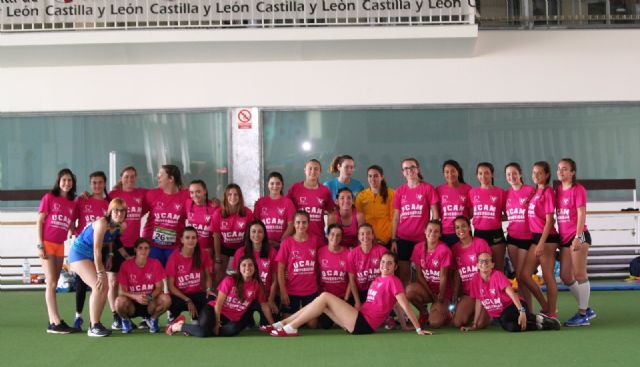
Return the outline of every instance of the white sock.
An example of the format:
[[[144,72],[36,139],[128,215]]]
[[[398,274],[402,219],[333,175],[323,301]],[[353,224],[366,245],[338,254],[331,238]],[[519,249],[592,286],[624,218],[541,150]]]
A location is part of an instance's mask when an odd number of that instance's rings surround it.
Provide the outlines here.
[[[283,328],[284,331],[288,334],[292,334],[297,333],[297,329],[296,329],[289,325],[285,325]]]
[[[82,316],[81,313],[76,312],[75,315],[76,318],[78,318]]]
[[[589,305],[590,293],[590,284],[589,280],[584,281],[586,282],[578,283],[578,306],[580,310],[585,310],[587,309]]]
[[[573,282],[569,284],[565,284],[569,289],[569,290],[576,300],[577,303],[579,303],[579,293],[578,282],[574,280]]]
[[[273,328],[276,328],[274,329],[279,330],[283,328],[285,326],[279,321],[272,324]]]

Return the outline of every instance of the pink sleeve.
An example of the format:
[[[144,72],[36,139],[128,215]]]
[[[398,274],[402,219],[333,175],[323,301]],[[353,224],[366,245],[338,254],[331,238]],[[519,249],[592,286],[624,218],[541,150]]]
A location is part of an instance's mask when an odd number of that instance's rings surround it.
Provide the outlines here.
[[[253,219],[256,220],[261,220],[258,214],[259,213],[261,212],[260,207],[261,209],[261,204],[260,206],[261,201],[259,198],[254,204],[254,208]]]
[[[577,185],[575,189],[575,198],[576,208],[585,207],[586,207],[587,203],[587,197],[585,188],[581,185]]]
[[[239,260],[243,255],[244,251],[244,247],[240,247],[242,248],[237,249],[235,253],[234,252],[233,260],[231,264],[231,268],[235,270],[237,268]]]
[[[211,273],[213,270],[213,265],[210,257],[208,252],[203,252],[201,258],[201,262],[202,266],[204,269],[208,269]]]
[[[325,197],[325,202],[324,200],[325,205],[324,210],[325,210],[329,213],[333,211],[335,208],[335,206],[333,198],[331,197],[331,193],[329,189],[325,186],[320,186],[324,188],[323,196]]]
[[[157,260],[156,261],[155,266],[156,282],[158,282],[164,280],[166,277],[166,275],[161,263]]]
[[[399,294],[404,293],[404,288],[400,279],[394,276],[393,278],[392,285],[392,290],[394,295],[398,295]]]
[[[544,193],[544,204],[545,214],[553,214],[555,211],[555,198],[553,192],[554,191],[550,189],[546,189]]]
[[[508,211],[507,210],[506,206],[508,193],[508,190],[503,190],[503,195],[502,206],[501,210],[504,212]]]
[[[230,276],[226,276],[217,287],[217,290],[227,295],[232,291],[233,287],[233,280]]]
[[[294,218],[295,212],[296,210],[294,205],[291,199],[286,198],[288,199],[286,202],[286,214],[288,221],[288,222],[292,222]]]
[[[175,277],[175,256],[171,255],[167,261],[165,271],[166,271],[166,275],[170,277]]]
[[[478,299],[479,297],[479,293],[477,289],[477,282],[476,280],[478,276],[479,278],[479,274],[476,274],[472,279],[469,288],[469,295],[471,298]]]
[[[48,193],[44,195],[40,203],[38,211],[40,213],[48,214],[49,202],[50,198],[50,194]]]
[[[288,262],[289,254],[288,242],[284,241],[286,242],[282,242],[279,250],[277,255],[276,256],[276,261],[285,265],[286,266]]]
[[[499,272],[498,273],[498,283],[500,290],[504,290],[505,289],[509,286],[511,286],[511,283],[505,275]]]
[[[294,183],[289,189],[287,192],[286,196],[293,202],[295,202],[295,195],[296,183]]]
[[[269,253],[270,265],[271,269],[270,270],[271,273],[277,273],[278,265],[278,263],[276,259],[277,255],[277,252],[272,248]]]
[[[412,252],[412,254],[410,258],[410,261],[415,264],[416,267],[420,267],[420,252],[423,251],[423,247],[419,244],[415,246]]]
[[[397,210],[400,210],[400,200],[402,192],[401,187],[397,189],[396,188],[395,194],[393,200],[393,208]]]
[[[441,267],[449,267],[451,264],[452,255],[451,251],[447,248],[442,253],[440,261],[441,261]]]
[[[267,300],[264,292],[264,288],[258,285],[257,287],[258,291],[258,295],[257,298],[258,302],[262,304],[267,302]]]
[[[245,207],[244,210],[245,208],[245,217],[249,219],[249,222],[253,217],[253,213],[250,208]]]
[[[430,205],[432,205],[436,204],[440,201],[437,193],[431,185],[429,185],[428,190]]]
[[[126,263],[123,263],[123,265],[120,270],[117,274],[117,282],[125,288],[129,285],[128,284],[126,274],[127,270]]]
[[[478,241],[479,246],[478,247],[479,252],[477,253],[483,252],[487,252],[492,255],[492,251],[488,244],[484,239],[480,238],[476,238]]]
[[[352,250],[348,253],[347,258],[347,265],[346,263],[347,272],[351,274],[355,274],[356,273],[355,264],[355,252],[356,251]]]
[[[221,233],[220,226],[221,217],[220,210],[216,210],[211,220],[211,232],[214,233]]]

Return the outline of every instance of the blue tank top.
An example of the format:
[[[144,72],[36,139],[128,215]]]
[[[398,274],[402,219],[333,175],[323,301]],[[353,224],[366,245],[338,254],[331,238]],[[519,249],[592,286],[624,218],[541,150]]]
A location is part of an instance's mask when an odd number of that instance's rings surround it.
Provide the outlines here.
[[[92,223],[88,224],[74,241],[72,248],[76,251],[88,257],[93,258],[94,254],[94,248],[93,244],[94,236],[94,229]],[[105,233],[103,239],[103,247],[107,246],[113,242],[116,238],[120,236],[120,229],[118,228],[112,234],[108,229]]]

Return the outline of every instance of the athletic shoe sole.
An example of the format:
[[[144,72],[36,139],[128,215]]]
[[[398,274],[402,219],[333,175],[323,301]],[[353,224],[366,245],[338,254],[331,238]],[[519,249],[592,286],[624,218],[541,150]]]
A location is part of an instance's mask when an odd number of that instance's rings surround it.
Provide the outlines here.
[[[90,330],[88,330],[87,333],[88,336],[91,337],[105,337],[110,335],[112,334],[106,333],[97,333],[93,332]]]

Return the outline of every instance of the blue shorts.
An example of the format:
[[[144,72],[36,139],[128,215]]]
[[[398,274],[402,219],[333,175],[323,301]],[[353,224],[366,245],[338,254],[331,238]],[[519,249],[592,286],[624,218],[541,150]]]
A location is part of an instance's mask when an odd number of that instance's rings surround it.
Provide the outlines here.
[[[166,249],[157,247],[151,247],[149,257],[152,258],[159,260],[162,264],[164,268],[165,267],[169,257],[173,253],[174,249],[170,248]]]

